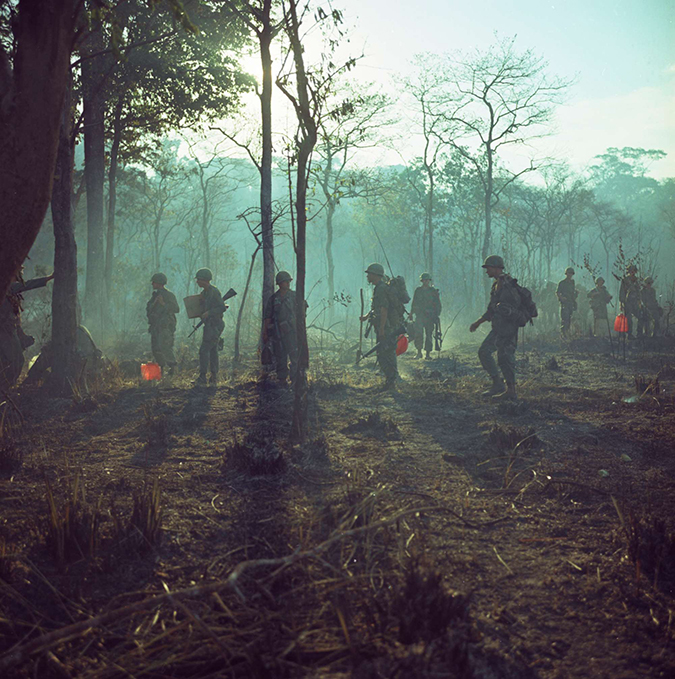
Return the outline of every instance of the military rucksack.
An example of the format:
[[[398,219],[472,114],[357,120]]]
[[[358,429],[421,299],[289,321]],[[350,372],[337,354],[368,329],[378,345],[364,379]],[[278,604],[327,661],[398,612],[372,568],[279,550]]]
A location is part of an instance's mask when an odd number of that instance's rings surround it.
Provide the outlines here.
[[[409,303],[411,298],[408,293],[404,277],[402,276],[396,276],[387,280],[389,296],[392,307],[399,313],[403,313],[405,305]]]
[[[519,327],[524,327],[528,322],[533,325],[533,319],[538,316],[538,311],[535,303],[532,297],[531,291],[527,288],[518,284],[517,280],[513,279],[514,284],[519,294],[521,303],[521,307],[518,320]]]

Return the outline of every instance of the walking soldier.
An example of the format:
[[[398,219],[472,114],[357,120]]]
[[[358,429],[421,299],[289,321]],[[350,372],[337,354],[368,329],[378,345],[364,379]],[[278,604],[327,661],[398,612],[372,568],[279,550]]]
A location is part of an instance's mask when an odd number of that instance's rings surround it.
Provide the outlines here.
[[[612,298],[605,286],[605,281],[601,276],[595,279],[595,288],[591,289],[587,294],[594,319],[593,335],[597,337],[605,335],[608,327],[608,320],[607,305],[611,302]]]
[[[577,307],[577,293],[575,286],[574,276],[575,272],[572,267],[568,267],[565,272],[565,278],[559,282],[557,289],[557,296],[560,303],[561,333],[563,337],[567,337],[570,329],[572,316]]]
[[[367,281],[374,286],[370,313],[360,317],[361,322],[370,321],[375,329],[377,344],[377,357],[379,365],[385,377],[385,389],[394,389],[398,377],[396,351],[396,338],[392,337],[392,333],[401,325],[403,319],[397,307],[396,301],[391,299],[389,287],[385,279],[384,268],[380,263],[373,263],[364,271],[367,275]]]
[[[298,357],[296,313],[296,293],[289,288],[293,277],[287,271],[279,271],[275,277],[279,289],[268,298],[264,308],[263,343],[267,343],[272,336],[277,378],[280,382],[285,383],[289,375],[289,362],[291,383],[295,381]]]
[[[521,297],[514,279],[504,272],[504,261],[500,256],[492,255],[487,257],[483,265],[487,276],[494,279],[490,294],[490,300],[486,313],[469,327],[470,332],[475,332],[482,323],[490,320],[492,328],[480,347],[478,354],[482,366],[492,379],[492,386],[482,394],[500,399],[516,400],[515,355],[517,345],[518,331],[522,313],[521,308]],[[497,364],[492,356],[497,351]]]
[[[414,293],[411,308],[411,316],[415,315],[415,331],[414,340],[417,351],[416,358],[422,358],[422,348],[423,346],[428,360],[433,347],[433,336],[435,325],[439,318],[442,309],[439,292],[432,284],[432,276],[426,272],[420,275],[421,286],[416,289]]]
[[[200,317],[204,321],[202,341],[199,352],[199,377],[195,385],[202,386],[207,384],[206,377],[210,368],[209,384],[216,385],[219,371],[219,358],[218,354],[220,337],[224,327],[223,314],[227,308],[219,290],[211,284],[212,272],[207,268],[202,268],[196,272],[196,281],[201,290],[203,312]]]
[[[626,274],[621,282],[619,294],[619,299],[621,307],[627,318],[628,330],[628,338],[633,339],[633,317],[639,321],[642,306],[640,282],[637,276],[637,265],[630,263],[626,270]]]

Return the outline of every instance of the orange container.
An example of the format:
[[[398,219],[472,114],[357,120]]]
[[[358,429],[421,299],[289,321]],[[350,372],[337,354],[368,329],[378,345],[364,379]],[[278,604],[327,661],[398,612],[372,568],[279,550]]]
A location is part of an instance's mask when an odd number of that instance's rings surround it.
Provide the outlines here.
[[[396,356],[400,355],[406,352],[408,348],[408,339],[406,335],[403,334],[398,337],[397,341],[396,350]]]
[[[162,373],[160,365],[156,363],[147,363],[145,364],[141,364],[141,374],[144,380],[148,381],[155,380],[160,380],[162,376]]]
[[[614,324],[614,330],[619,333],[628,333],[628,320],[625,314],[620,314],[616,316]]]

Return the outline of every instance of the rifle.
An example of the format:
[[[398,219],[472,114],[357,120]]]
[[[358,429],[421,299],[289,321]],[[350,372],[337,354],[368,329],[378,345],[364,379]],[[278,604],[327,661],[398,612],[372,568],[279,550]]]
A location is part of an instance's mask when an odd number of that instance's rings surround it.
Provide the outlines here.
[[[363,354],[358,358],[357,363],[375,353],[379,348],[384,347],[395,346],[398,340],[398,337],[402,334],[407,334],[407,328],[405,324],[401,324],[398,328],[382,340],[376,343],[370,350]]]
[[[435,348],[436,351],[440,352],[442,348],[443,340],[443,334],[441,328],[440,318],[437,317],[434,324],[434,329],[433,333]]]
[[[237,292],[231,287],[225,294],[222,299],[225,301],[237,295]],[[189,339],[198,329],[204,325],[206,319],[201,319],[199,323],[195,326],[193,328],[192,332],[188,335],[187,339]],[[225,305],[225,310],[229,309],[229,305]]]
[[[363,323],[360,323],[360,332],[359,343],[357,352],[356,361],[358,363],[362,355],[363,326]],[[364,314],[364,293],[362,287],[360,290],[361,316],[362,318]]]

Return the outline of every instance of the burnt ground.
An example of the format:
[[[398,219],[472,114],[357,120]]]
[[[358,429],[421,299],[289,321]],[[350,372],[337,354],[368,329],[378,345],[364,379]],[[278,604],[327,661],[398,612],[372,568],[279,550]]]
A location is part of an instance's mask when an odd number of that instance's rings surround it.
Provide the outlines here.
[[[631,346],[625,363],[606,354],[604,346],[580,340],[567,347],[529,344],[519,356],[520,403],[496,405],[479,397],[485,381],[472,346],[460,346],[431,361],[399,360],[404,380],[397,393],[380,393],[372,364],[357,368],[329,357],[314,357],[310,380],[308,441],[300,446],[288,442],[293,395],[249,364],[215,388],[191,389],[185,373],[155,388],[113,372],[85,398],[47,400],[38,390],[13,396],[25,422],[7,405],[0,469],[0,670],[2,677],[542,677],[675,677],[675,368],[673,346]],[[47,494],[55,498],[51,516]]]

